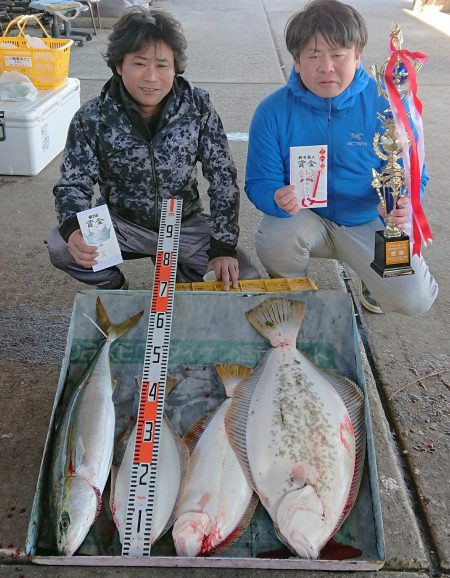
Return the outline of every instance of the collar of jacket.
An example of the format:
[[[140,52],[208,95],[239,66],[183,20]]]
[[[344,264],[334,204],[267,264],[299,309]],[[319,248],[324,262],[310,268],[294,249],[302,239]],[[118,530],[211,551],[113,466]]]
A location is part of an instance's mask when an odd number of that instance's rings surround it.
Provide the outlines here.
[[[109,125],[129,133],[133,132],[133,119],[129,117],[129,112],[134,111],[131,115],[137,114],[143,120],[134,101],[129,96],[129,101],[125,104],[123,100],[124,95],[128,94],[125,89],[121,90],[120,87],[121,83],[119,78],[115,75],[105,84],[101,92],[100,99],[100,112],[102,116],[102,121]],[[162,112],[159,126],[163,126],[185,115],[189,110],[192,97],[190,90],[185,90],[185,86],[190,88],[190,84],[184,79],[178,76],[172,88],[171,96],[166,103]]]
[[[301,81],[299,76],[293,66],[287,84],[288,88],[295,97],[300,99],[308,108],[314,111],[329,114],[330,111],[338,114],[345,111],[353,106],[357,95],[365,89],[370,78],[361,63],[356,71],[355,76],[350,86],[339,95],[330,99],[317,96],[306,88]]]

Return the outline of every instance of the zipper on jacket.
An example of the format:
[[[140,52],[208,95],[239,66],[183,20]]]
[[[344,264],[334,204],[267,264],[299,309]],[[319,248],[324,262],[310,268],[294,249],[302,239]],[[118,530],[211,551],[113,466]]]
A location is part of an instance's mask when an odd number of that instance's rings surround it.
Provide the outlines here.
[[[332,120],[332,104],[331,99],[328,99],[328,114],[327,135],[328,147],[329,171],[328,181],[330,185],[330,190],[333,189],[333,180],[334,182],[333,174],[333,170],[332,161],[333,157],[330,151],[333,148],[334,134],[333,128],[331,124]],[[335,214],[335,211],[333,207],[333,204],[328,202],[327,205],[329,208],[329,214],[328,218],[333,219]],[[327,192],[330,193],[330,191]]]

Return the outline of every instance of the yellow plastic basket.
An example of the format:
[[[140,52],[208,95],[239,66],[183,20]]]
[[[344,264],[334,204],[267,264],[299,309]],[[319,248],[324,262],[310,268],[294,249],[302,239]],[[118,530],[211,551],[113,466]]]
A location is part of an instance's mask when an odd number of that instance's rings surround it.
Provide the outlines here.
[[[0,74],[6,71],[15,71],[27,76],[39,90],[45,90],[57,87],[63,83],[68,76],[71,46],[74,40],[66,39],[58,39],[50,37],[37,17],[33,15],[21,15],[9,23],[3,36],[0,37]],[[38,23],[45,35],[41,40],[48,48],[38,48],[32,47],[25,36],[24,29],[30,19],[34,19]],[[13,25],[17,25],[19,33],[16,37],[6,36]]]

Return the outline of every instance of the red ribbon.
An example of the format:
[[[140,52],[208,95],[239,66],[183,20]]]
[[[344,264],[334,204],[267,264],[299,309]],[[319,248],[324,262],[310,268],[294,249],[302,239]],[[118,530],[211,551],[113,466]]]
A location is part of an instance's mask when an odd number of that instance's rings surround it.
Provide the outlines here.
[[[423,62],[427,61],[427,56],[421,52],[411,52],[405,49],[397,50],[393,47],[392,38],[391,40],[391,49],[392,53],[385,70],[385,79],[386,87],[392,102],[410,139],[410,192],[413,220],[413,225],[412,229],[413,237],[413,254],[420,255],[420,251],[422,238],[427,241],[432,239],[432,235],[424,212],[420,200],[420,188],[421,168],[419,164],[416,139],[413,133],[405,107],[396,87],[394,80],[394,74],[397,63],[402,62],[407,70],[409,83],[415,106],[419,114],[422,115],[422,104],[417,95],[417,89],[416,74],[414,68],[409,59],[416,61]]]

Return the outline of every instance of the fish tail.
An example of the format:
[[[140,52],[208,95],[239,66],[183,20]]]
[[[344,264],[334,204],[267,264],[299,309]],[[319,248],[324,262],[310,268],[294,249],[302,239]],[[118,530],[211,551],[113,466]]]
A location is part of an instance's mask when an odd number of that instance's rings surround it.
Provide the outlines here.
[[[246,312],[246,316],[251,325],[262,335],[268,339],[273,347],[288,346],[294,346],[296,342],[297,338],[304,315],[305,303],[291,299],[277,298],[269,298],[262,302],[252,309]]]
[[[249,367],[245,366],[236,364],[226,363],[228,364],[216,364],[215,369],[221,380],[226,392],[227,396],[230,397],[232,396],[235,389],[239,382],[249,375],[253,370]]]
[[[97,320],[101,329],[108,337],[110,341],[114,341],[122,336],[132,328],[140,319],[145,311],[139,312],[125,321],[119,324],[112,324],[104,307],[104,306],[99,297],[97,297],[96,306]]]

